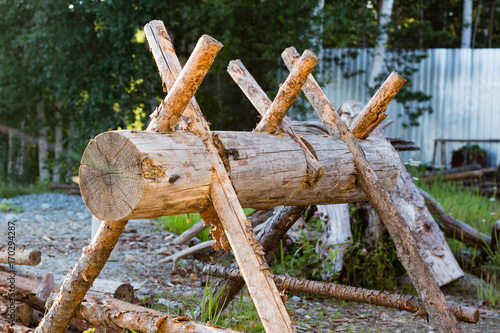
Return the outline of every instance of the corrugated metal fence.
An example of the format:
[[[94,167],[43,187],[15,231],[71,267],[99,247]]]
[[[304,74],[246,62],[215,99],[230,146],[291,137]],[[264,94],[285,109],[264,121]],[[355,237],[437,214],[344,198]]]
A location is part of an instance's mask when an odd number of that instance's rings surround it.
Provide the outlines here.
[[[418,70],[413,76],[413,89],[422,91],[433,97],[426,105],[431,106],[434,112],[430,114],[425,114],[418,119],[420,126],[404,128],[402,123],[407,122],[402,105],[392,101],[388,109],[389,118],[396,122],[386,129],[386,136],[397,137],[414,142],[422,149],[418,151],[401,153],[404,160],[411,158],[427,163],[431,162],[435,139],[500,139],[500,49],[429,49],[427,53],[427,57],[417,64]],[[366,103],[369,98],[365,84],[372,59],[372,49],[360,49],[357,58],[343,58],[344,66],[332,61],[330,65],[324,65],[324,69],[331,79],[324,89],[331,102],[337,107],[347,100],[354,99]],[[488,165],[499,165],[500,143],[479,143],[480,146],[488,151]],[[325,49],[323,57],[326,64],[328,60],[345,54],[346,50],[340,49]],[[449,168],[452,151],[461,147],[465,143],[446,143],[446,159]],[[346,79],[343,74],[361,71],[365,72]],[[440,163],[440,151],[435,162]],[[396,53],[388,56],[397,57]]]

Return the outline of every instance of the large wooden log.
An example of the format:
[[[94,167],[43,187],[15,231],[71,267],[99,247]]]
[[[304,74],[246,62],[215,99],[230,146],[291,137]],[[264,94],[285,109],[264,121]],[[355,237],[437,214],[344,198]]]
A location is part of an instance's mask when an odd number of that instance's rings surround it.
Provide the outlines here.
[[[80,186],[83,200],[94,215],[103,220],[121,220],[143,218],[153,218],[164,215],[199,212],[206,208],[210,202],[209,190],[212,180],[212,167],[204,145],[195,135],[182,132],[178,133],[158,134],[124,130],[103,133],[90,142],[83,155],[80,170]],[[281,205],[306,205],[356,202],[367,199],[358,186],[351,155],[346,145],[332,137],[306,136],[306,140],[314,150],[325,170],[323,177],[313,189],[305,185],[307,167],[303,152],[296,142],[289,138],[260,133],[238,132],[215,132],[225,148],[226,162],[231,171],[231,178],[242,206],[261,209]],[[386,140],[372,139],[361,143],[367,157],[386,189],[392,191],[399,176],[399,155]]]

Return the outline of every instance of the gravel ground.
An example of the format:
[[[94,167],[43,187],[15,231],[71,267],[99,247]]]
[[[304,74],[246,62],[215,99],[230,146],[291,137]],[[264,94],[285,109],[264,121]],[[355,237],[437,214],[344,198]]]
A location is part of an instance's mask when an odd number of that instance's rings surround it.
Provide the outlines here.
[[[151,220],[135,220],[129,222],[119,242],[117,261],[109,261],[101,273],[100,278],[132,283],[138,299],[154,295],[157,303],[169,308],[171,313],[177,313],[182,301],[188,298],[201,300],[204,288],[204,280],[201,274],[204,262],[194,259],[184,259],[180,261],[181,267],[180,274],[172,275],[172,264],[156,265],[165,256],[157,254],[158,250],[168,248],[172,254],[184,247],[168,245],[175,235],[162,229],[158,222]],[[42,260],[39,266],[28,269],[36,271],[49,271],[65,275],[81,256],[81,249],[90,242],[91,224],[91,217],[80,196],[50,193],[15,197],[7,201],[24,209],[19,213],[2,213],[3,227],[0,231],[0,237],[7,238],[7,221],[16,221],[16,243],[18,248],[28,247],[42,250]],[[395,310],[328,299],[315,298],[304,295],[289,295],[287,305],[293,319],[297,320],[297,328],[299,332],[432,332],[434,328],[425,320],[419,317],[415,318],[412,314]],[[481,308],[481,318],[478,324],[462,324],[465,332],[500,332],[500,312]],[[451,300],[471,305],[476,304],[474,299],[455,293],[446,297]]]

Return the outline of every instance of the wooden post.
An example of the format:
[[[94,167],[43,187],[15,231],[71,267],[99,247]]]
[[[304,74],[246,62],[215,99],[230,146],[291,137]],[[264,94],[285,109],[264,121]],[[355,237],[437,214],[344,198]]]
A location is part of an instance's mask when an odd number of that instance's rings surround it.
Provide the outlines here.
[[[348,128],[355,137],[359,139],[366,139],[373,129],[377,127],[387,116],[387,115],[383,113],[386,109],[389,103],[406,82],[406,81],[398,72],[392,72],[391,74],[377,91],[360,113],[356,117]]]
[[[229,63],[227,71],[231,76],[260,114],[261,116],[265,115],[268,109],[270,109],[272,102],[245,67],[240,60],[234,60]],[[307,181],[310,186],[314,186],[321,178],[324,172],[323,168],[311,151],[302,140],[295,132],[286,119],[283,119],[282,124],[282,130],[296,142],[298,143],[304,153],[307,165]]]
[[[237,198],[235,191],[218,150],[214,142],[214,138],[204,117],[199,108],[192,104],[188,104],[185,114],[190,120],[188,128],[202,140],[206,147],[213,170],[213,176],[210,191],[211,198],[237,261],[240,267],[248,288],[265,329],[268,332],[293,332],[291,321],[272,278],[264,258],[262,249],[255,238],[250,222],[246,218],[245,214]],[[163,62],[175,56],[175,52],[167,35],[166,30],[159,21],[154,21],[152,26],[146,25],[145,30],[150,30],[146,36],[150,45],[159,45],[160,53],[153,52],[156,62]],[[169,75],[175,77],[180,65],[177,60],[171,63],[167,62],[168,70],[173,71]],[[157,55],[162,55],[162,59],[157,59]],[[164,82],[168,91],[168,82]],[[156,130],[162,131],[162,127]],[[163,67],[159,67],[161,72]]]
[[[446,153],[445,146],[446,140],[441,140],[441,164],[443,169],[446,169],[446,156],[445,151]]]
[[[333,134],[337,130],[341,133],[341,137],[353,154],[353,160],[358,173],[358,181],[360,186],[386,226],[396,246],[398,258],[405,268],[420,296],[425,303],[426,310],[430,314],[437,329],[442,332],[458,332],[462,331],[455,317],[450,310],[446,300],[420,253],[419,247],[406,224],[396,208],[390,196],[383,187],[367,160],[357,140],[342,121],[337,113],[311,74],[304,86],[303,90],[317,112],[328,131]],[[288,48],[283,52],[282,56],[289,69],[292,69],[298,58],[298,52],[293,48]]]
[[[288,110],[296,101],[302,87],[318,60],[316,56],[311,51],[306,50],[301,57],[285,81],[280,87],[279,91],[275,99],[256,128],[255,130],[259,132],[264,132],[273,133],[277,131]]]
[[[436,154],[437,150],[438,140],[436,139],[435,138],[434,143],[433,156],[431,166],[431,170],[433,171],[435,166]]]

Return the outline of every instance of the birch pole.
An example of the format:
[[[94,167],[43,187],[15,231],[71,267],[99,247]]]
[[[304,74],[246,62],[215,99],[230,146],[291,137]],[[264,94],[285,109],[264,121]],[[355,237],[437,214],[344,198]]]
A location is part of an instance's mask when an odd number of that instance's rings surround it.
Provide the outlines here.
[[[332,134],[337,130],[341,133],[341,138],[351,150],[355,167],[358,172],[358,181],[360,186],[386,226],[396,246],[398,258],[405,268],[421,298],[425,303],[425,309],[430,315],[436,328],[441,332],[462,332],[456,318],[451,311],[444,296],[421,255],[419,247],[402,217],[397,210],[390,196],[384,188],[368,162],[357,140],[343,122],[311,74],[303,88],[304,93],[311,103],[327,129]],[[282,57],[291,71],[298,59],[298,53],[292,46],[283,52]]]
[[[235,191],[218,150],[208,124],[193,97],[183,114],[189,119],[188,128],[204,142],[213,168],[212,183],[210,189],[211,199],[238,263],[264,327],[267,332],[293,332],[292,324],[290,319],[269,271],[267,264],[263,256],[263,250],[255,238],[252,227],[243,210],[237,198]],[[176,58],[173,46],[164,26],[161,21],[154,21],[145,26],[146,36],[160,71],[164,85],[167,89],[174,89],[168,85],[173,80],[163,80],[163,77],[176,77],[180,69],[180,63]],[[165,130],[161,126],[155,129],[159,131]],[[167,61],[167,59],[173,59],[172,63]]]

